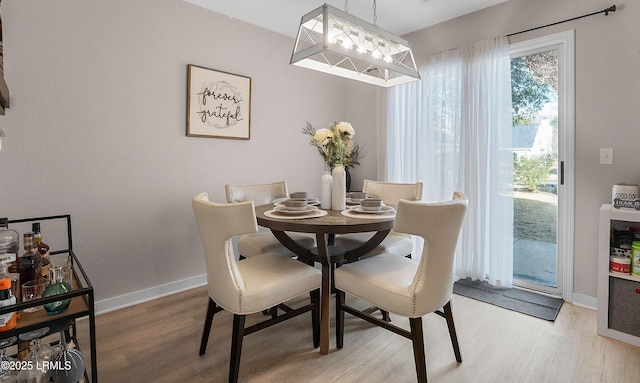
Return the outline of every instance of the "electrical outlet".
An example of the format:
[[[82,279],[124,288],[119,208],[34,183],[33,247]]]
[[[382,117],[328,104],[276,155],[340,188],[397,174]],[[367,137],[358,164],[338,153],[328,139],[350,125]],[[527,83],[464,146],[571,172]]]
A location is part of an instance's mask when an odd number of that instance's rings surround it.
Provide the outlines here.
[[[613,149],[611,148],[601,148],[600,151],[600,164],[609,164],[607,165],[613,164]]]

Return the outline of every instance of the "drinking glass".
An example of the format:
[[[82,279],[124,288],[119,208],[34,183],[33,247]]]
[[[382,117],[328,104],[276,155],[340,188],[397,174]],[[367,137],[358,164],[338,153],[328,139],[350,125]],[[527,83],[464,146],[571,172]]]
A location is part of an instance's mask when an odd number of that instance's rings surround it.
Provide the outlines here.
[[[27,282],[23,284],[21,289],[22,295],[22,302],[26,302],[38,299],[40,299],[46,287],[49,283],[49,278],[42,278],[37,280]],[[24,309],[22,310],[25,312],[35,312],[41,310],[44,306],[41,305]]]
[[[30,341],[30,351],[27,355],[27,359],[33,359],[35,352],[37,355],[37,359],[41,361],[50,361],[56,352],[56,350],[47,343],[42,343],[41,338],[36,338]]]
[[[16,376],[17,380],[17,383],[48,383],[50,380],[50,374],[48,371],[44,371],[42,361],[51,359],[55,352],[55,350],[49,345],[41,343],[40,337],[44,336],[50,331],[50,327],[43,327],[32,331],[20,334],[18,338],[22,341],[29,341],[29,351],[24,360],[32,362],[31,363],[30,369],[21,369]]]
[[[17,341],[17,337],[12,337],[1,341],[0,346],[0,362],[15,361],[15,359],[6,355],[6,347],[8,347]],[[3,369],[0,366],[0,383],[16,383],[16,370]]]
[[[42,367],[42,361],[39,357],[39,352],[31,352],[28,360],[31,364],[29,369],[21,369],[17,376],[17,383],[48,383],[50,380],[50,375],[48,371],[44,371]]]

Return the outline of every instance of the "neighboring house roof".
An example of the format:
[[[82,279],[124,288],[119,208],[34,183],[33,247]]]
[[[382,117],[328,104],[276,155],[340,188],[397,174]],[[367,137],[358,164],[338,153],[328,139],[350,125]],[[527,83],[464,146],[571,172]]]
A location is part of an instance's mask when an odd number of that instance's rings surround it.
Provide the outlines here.
[[[533,148],[536,138],[540,124],[529,124],[527,125],[519,125],[513,127],[512,137],[513,141],[513,146],[514,150],[529,150]]]

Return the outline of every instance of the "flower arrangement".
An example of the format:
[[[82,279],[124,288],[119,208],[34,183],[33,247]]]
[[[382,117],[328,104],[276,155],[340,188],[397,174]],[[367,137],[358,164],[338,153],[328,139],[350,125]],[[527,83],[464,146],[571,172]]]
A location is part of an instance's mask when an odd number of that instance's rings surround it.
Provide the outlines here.
[[[347,122],[334,122],[328,128],[316,129],[308,121],[303,129],[303,133],[311,136],[310,144],[316,147],[326,164],[331,167],[337,164],[342,164],[347,168],[351,168],[361,164],[359,162],[360,150],[359,145],[354,143],[353,137],[355,136],[355,131],[351,124]]]

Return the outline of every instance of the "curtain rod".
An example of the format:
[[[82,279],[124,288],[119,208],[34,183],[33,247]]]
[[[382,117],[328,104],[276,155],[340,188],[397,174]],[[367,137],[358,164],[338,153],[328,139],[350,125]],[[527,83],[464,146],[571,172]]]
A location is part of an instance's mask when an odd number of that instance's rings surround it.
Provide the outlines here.
[[[602,13],[605,13],[605,16],[608,16],[609,12],[616,12],[616,6],[615,4],[610,7],[601,11],[591,13],[557,22],[537,27],[509,34],[506,36],[512,36],[523,33],[535,30],[540,29],[559,24],[579,19],[583,18]]]

